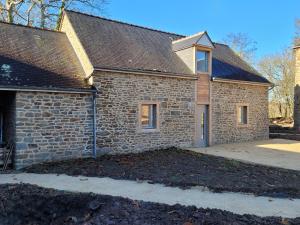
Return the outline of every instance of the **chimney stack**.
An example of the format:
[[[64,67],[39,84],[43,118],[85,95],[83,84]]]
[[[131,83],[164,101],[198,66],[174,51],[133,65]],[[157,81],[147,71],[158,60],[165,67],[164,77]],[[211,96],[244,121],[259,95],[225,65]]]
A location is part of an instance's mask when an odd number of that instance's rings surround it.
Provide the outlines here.
[[[294,48],[295,56],[295,86],[294,103],[294,127],[299,133],[300,131],[300,43]]]

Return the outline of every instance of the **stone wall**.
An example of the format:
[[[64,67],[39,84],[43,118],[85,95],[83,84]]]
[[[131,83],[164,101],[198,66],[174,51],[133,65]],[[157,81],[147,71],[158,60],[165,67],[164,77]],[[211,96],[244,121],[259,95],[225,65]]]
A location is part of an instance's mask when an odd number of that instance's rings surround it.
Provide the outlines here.
[[[94,75],[94,85],[98,88],[99,92],[97,99],[97,122],[98,126],[97,139],[98,152],[119,153],[136,152],[150,150],[172,146],[191,146],[193,142],[195,126],[195,119],[194,115],[195,105],[195,80],[172,78],[152,76],[136,75],[112,73],[101,73]],[[139,104],[144,101],[152,101],[159,102],[159,132],[150,132],[146,133],[139,130],[138,116]]]
[[[80,157],[87,154],[91,151],[92,147],[92,96],[87,94],[69,94],[55,93],[17,92],[16,97],[16,136],[15,167],[20,168],[28,165],[45,161],[58,160]]]
[[[269,135],[268,108],[268,88],[269,87],[239,84],[234,84],[218,82],[212,82],[212,103],[211,107],[212,127],[212,144],[216,144],[238,142],[257,140],[268,139]],[[249,116],[248,126],[244,127],[237,126],[237,105],[241,103],[244,104],[249,104],[248,110]]]

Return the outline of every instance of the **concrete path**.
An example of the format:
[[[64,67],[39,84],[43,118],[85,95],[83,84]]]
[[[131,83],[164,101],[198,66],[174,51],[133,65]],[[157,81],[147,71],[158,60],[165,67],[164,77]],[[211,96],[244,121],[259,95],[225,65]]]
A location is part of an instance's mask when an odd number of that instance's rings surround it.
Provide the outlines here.
[[[300,170],[300,142],[296,141],[280,139],[269,139],[271,140],[260,141],[241,143],[227,144],[217,145],[206,148],[190,148],[188,149],[196,152],[229,158],[243,161],[253,163],[283,168],[295,170]]]
[[[171,205],[178,204],[188,206],[192,205],[197,207],[206,208],[213,208],[230,211],[239,214],[252,214],[260,216],[280,216],[288,218],[300,217],[300,199],[280,199],[264,197],[256,197],[252,195],[237,193],[212,193],[200,187],[186,190],[172,187],[167,187],[157,184],[140,183],[132,181],[116,180],[109,178],[99,178],[75,177],[64,175],[59,175],[49,174],[45,175],[39,174],[24,174],[4,174],[0,175],[0,184],[13,183],[23,183],[34,184],[42,187],[75,192],[79,192],[92,193],[115,196],[120,196],[136,200],[141,200],[151,202],[163,203]]]

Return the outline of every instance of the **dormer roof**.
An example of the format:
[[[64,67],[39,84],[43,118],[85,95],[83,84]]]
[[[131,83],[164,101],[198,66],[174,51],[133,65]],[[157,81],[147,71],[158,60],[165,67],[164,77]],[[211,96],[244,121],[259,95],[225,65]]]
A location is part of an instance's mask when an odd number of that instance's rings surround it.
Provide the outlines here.
[[[172,47],[174,51],[177,51],[185,49],[191,47],[196,46],[200,46],[210,48],[214,48],[214,45],[206,31],[202,32],[200,32],[196,34],[179,39],[172,42]]]

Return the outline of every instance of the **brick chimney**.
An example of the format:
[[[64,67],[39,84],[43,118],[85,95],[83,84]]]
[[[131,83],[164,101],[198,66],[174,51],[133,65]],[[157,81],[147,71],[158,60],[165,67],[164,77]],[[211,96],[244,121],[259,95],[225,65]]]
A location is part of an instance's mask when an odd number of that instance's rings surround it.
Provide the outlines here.
[[[294,126],[296,130],[300,132],[300,42],[298,46],[297,44],[295,48],[294,47],[295,55],[295,88],[294,105]]]

